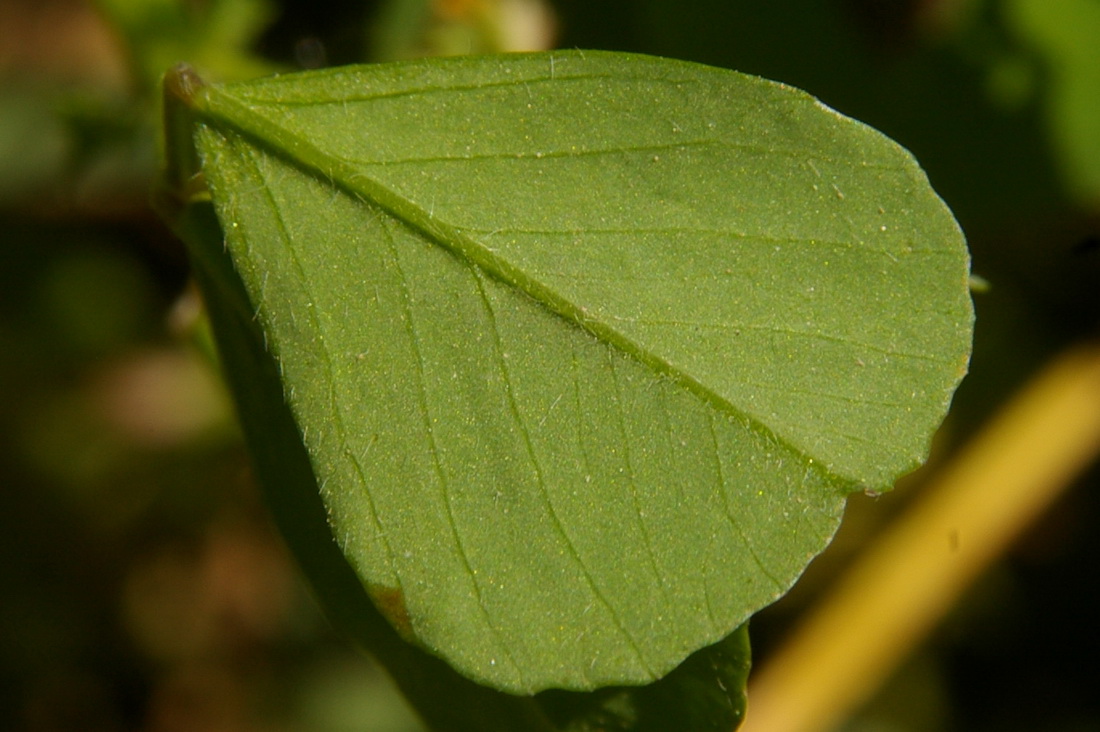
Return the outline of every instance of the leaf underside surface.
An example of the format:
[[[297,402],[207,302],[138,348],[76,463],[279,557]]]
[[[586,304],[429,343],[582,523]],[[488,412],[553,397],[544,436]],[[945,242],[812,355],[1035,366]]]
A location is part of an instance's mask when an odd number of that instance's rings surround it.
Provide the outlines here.
[[[786,590],[835,532],[847,492],[884,489],[921,462],[967,365],[971,336],[967,251],[959,228],[910,155],[890,140],[792,88],[737,73],[663,59],[592,52],[429,60],[328,70],[223,86],[195,86],[186,94],[203,171],[225,236],[227,248],[196,257],[228,257],[247,294],[247,307],[282,375],[284,394],[311,460],[335,541],[394,628],[475,680],[514,693],[646,683],[659,678],[698,648],[717,642]]]

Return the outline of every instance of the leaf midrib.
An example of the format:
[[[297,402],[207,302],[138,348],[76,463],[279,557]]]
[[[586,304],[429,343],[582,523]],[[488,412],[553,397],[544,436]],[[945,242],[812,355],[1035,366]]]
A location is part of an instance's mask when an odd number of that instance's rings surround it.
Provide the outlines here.
[[[811,454],[770,427],[757,416],[739,407],[707,386],[634,341],[604,321],[591,317],[587,311],[552,288],[527,275],[521,268],[500,257],[456,227],[362,172],[344,159],[327,153],[309,141],[250,109],[248,105],[218,87],[204,85],[190,101],[198,121],[226,127],[299,169],[378,207],[460,258],[476,266],[488,275],[522,292],[555,314],[650,368],[682,385],[688,391],[728,416],[740,418],[751,428],[787,447],[811,464],[833,483],[841,485],[861,485],[860,479],[836,472],[819,456]]]

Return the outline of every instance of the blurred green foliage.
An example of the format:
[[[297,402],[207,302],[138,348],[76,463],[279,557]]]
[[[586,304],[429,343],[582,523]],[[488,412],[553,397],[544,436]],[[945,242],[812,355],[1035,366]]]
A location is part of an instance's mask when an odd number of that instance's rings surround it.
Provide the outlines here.
[[[187,3],[176,0],[96,0],[100,10],[120,39],[137,87],[142,92],[154,91],[165,70],[184,59],[201,68],[208,68],[227,78],[245,78],[272,73],[278,68],[251,51],[275,9],[267,0],[213,0],[203,3]]]
[[[1046,84],[1043,90],[1044,119],[1061,174],[1069,191],[1083,206],[1100,207],[1100,104],[1100,21],[1100,4],[1086,0],[1067,0],[1058,3],[1038,2],[1034,0],[1014,0],[1007,4],[1006,15],[1009,26],[1030,53],[1038,57],[1043,66]]]
[[[183,251],[152,214],[147,201],[157,162],[157,80],[164,68],[184,59],[222,80],[329,63],[541,45],[628,50],[685,58],[759,74],[805,88],[837,109],[875,126],[912,149],[968,233],[976,271],[992,284],[977,300],[978,332],[974,363],[942,442],[946,454],[1046,357],[1066,344],[1096,336],[1100,297],[1100,6],[1095,0],[790,0],[782,3],[718,0],[391,0],[384,2],[269,0],[8,0],[0,4],[0,583],[0,727],[7,729],[412,730],[418,725],[375,668],[336,640],[302,588],[255,492],[227,402],[206,356]],[[1100,645],[1094,621],[1100,602],[1091,580],[1100,552],[1095,474],[1068,497],[971,595],[931,643],[847,729],[1076,730],[1100,728],[1094,668]],[[753,620],[756,655],[762,656],[850,551],[907,497],[903,490],[874,504],[856,500],[840,539],[789,598]]]

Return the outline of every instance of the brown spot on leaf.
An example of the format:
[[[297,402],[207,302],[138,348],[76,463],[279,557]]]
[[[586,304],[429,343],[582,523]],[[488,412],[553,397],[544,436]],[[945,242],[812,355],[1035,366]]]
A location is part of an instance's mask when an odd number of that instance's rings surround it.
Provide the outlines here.
[[[402,638],[411,642],[415,639],[409,614],[405,603],[403,591],[399,588],[373,584],[368,586],[368,593],[372,601],[380,612],[394,628]]]

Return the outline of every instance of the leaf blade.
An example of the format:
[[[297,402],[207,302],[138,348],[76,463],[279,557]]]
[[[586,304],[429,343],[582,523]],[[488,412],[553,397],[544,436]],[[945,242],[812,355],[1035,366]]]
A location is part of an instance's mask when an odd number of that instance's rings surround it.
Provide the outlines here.
[[[607,212],[615,214],[610,230],[623,232],[654,231],[660,235],[679,225],[686,233],[720,232],[729,238],[755,241],[758,245],[786,244],[779,262],[766,262],[754,269],[761,272],[781,268],[796,272],[799,279],[813,280],[814,266],[830,267],[829,256],[807,262],[806,248],[789,245],[838,243],[836,257],[844,247],[897,264],[898,258],[951,257],[951,277],[919,282],[925,290],[934,287],[950,298],[962,317],[944,324],[938,318],[913,319],[904,293],[892,292],[899,281],[920,276],[921,267],[912,267],[882,279],[882,286],[866,298],[898,303],[888,326],[905,328],[904,337],[932,351],[946,339],[956,351],[964,351],[969,336],[969,304],[960,300],[958,287],[969,268],[965,250],[956,245],[961,235],[943,204],[937,206],[927,232],[911,229],[894,234],[888,231],[895,218],[904,217],[909,197],[927,190],[927,181],[911,156],[872,130],[829,111],[809,96],[769,82],[743,77],[753,94],[726,111],[725,117],[740,120],[748,114],[754,123],[736,131],[744,140],[731,146],[751,153],[765,152],[764,159],[739,172],[740,158],[729,164],[702,164],[696,156],[679,165],[680,173],[662,171],[663,181],[651,187],[689,190],[682,205],[641,211],[646,220],[637,221],[638,207],[632,205],[623,182],[654,177],[633,164],[625,172],[584,165],[578,173],[566,171],[556,181],[536,187],[514,186],[503,191],[494,186],[464,186],[463,180],[481,172],[471,173],[469,163],[475,159],[510,165],[519,162],[522,169],[482,173],[488,181],[545,177],[555,171],[544,167],[529,169],[530,164],[541,165],[547,157],[585,161],[585,150],[566,153],[544,151],[551,139],[563,132],[549,122],[529,133],[525,126],[509,136],[499,132],[478,144],[490,147],[503,146],[504,151],[488,155],[458,152],[460,147],[485,137],[486,115],[476,113],[483,104],[497,113],[529,104],[532,83],[555,90],[557,106],[548,102],[546,115],[532,109],[530,118],[556,120],[562,126],[576,121],[561,110],[592,107],[608,95],[607,85],[625,86],[620,95],[632,101],[651,89],[639,91],[627,83],[648,66],[656,67],[651,77],[640,80],[665,86],[686,83],[669,77],[668,64],[678,71],[706,69],[705,78],[714,76],[720,81],[707,85],[693,79],[692,85],[701,87],[695,96],[714,96],[723,86],[728,73],[684,63],[629,57],[612,67],[622,72],[620,77],[579,72],[574,81],[597,80],[600,84],[587,98],[577,100],[577,89],[550,86],[569,83],[564,75],[567,64],[604,59],[604,54],[555,53],[556,78],[547,69],[544,54],[518,57],[505,63],[475,59],[447,65],[448,87],[431,86],[439,72],[432,62],[400,65],[391,84],[413,84],[412,90],[399,93],[385,86],[387,79],[372,73],[371,82],[382,86],[375,94],[323,102],[314,108],[292,105],[293,116],[280,106],[308,93],[296,90],[300,85],[310,89],[318,75],[302,77],[289,90],[277,80],[247,88],[245,99],[253,111],[266,109],[272,116],[255,125],[256,134],[278,138],[276,122],[301,129],[300,138],[324,139],[334,105],[353,115],[351,129],[379,130],[378,135],[340,135],[326,140],[327,152],[305,153],[301,140],[283,143],[290,154],[314,158],[313,167],[426,231],[492,273],[658,368],[665,367],[675,378],[700,367],[698,361],[684,368],[685,355],[717,349],[713,339],[686,340],[669,348],[682,360],[671,369],[650,328],[632,322],[629,312],[640,294],[637,289],[617,293],[614,287],[563,289],[577,271],[561,274],[547,268],[560,261],[556,245],[537,246],[547,233],[593,232],[592,220],[607,219]],[[694,204],[699,199],[729,199],[723,188],[761,189],[754,179],[777,180],[776,159],[793,161],[797,170],[782,171],[795,177],[793,184],[784,184],[778,196],[763,186],[766,195],[754,194],[745,211],[731,209],[738,219],[735,227],[715,209],[701,210]],[[859,335],[869,331],[880,340],[892,335],[882,324],[881,312],[868,315],[855,308],[836,312],[836,317],[811,324],[819,331],[860,344]],[[687,124],[674,122],[663,131],[644,118],[641,131],[627,126],[629,140],[617,140],[611,149],[643,150],[642,163],[654,146],[642,142],[657,134],[673,149],[684,148]],[[843,464],[834,467],[838,475],[878,470],[871,483],[881,483],[919,464],[919,455],[909,455],[903,464],[894,455],[886,462],[874,451],[872,457],[854,461],[858,472]],[[746,325],[731,319],[731,313],[713,313],[727,318],[726,325],[779,329],[769,322],[753,323],[769,311],[785,312],[802,303],[807,316],[804,294],[780,288],[773,299],[757,302]],[[808,232],[804,213],[782,210],[790,199],[806,206],[834,205],[860,208],[882,222],[853,233],[850,214],[834,211],[812,222]],[[744,409],[754,398],[713,367],[704,375],[708,385],[694,385],[710,394],[728,409]],[[749,140],[777,133],[756,119],[764,117],[790,136],[790,129],[814,128],[799,121],[808,115],[836,119],[825,131],[795,136],[797,144],[771,149]],[[620,115],[630,108],[622,104],[599,109],[579,122],[587,135],[606,139],[616,125],[623,127]],[[676,247],[660,252],[649,246],[618,247],[613,250],[620,257],[638,254],[642,261],[617,261],[634,269],[654,270],[653,263],[643,257],[660,255],[657,265],[675,267]],[[439,101],[441,109],[433,119],[444,116],[448,122],[437,130],[425,129],[415,102],[430,94],[434,100],[454,88],[462,104]],[[757,388],[767,382],[772,369],[783,366],[775,358],[767,358],[767,351],[792,347],[791,343],[759,343],[755,356],[744,361],[766,364],[744,381]],[[464,96],[480,88],[473,79],[498,76],[500,63],[518,67],[526,59],[520,79],[482,83],[493,93],[487,98],[475,94],[471,100]],[[508,233],[506,226],[526,225],[533,236],[514,238],[512,242],[476,241],[472,235]],[[353,71],[330,75],[336,78],[335,89],[312,93],[314,95],[349,95],[345,87],[362,88]],[[874,200],[853,201],[857,186],[849,186],[839,173],[845,171],[875,178],[868,184],[864,179],[858,187],[870,190]],[[789,423],[777,430],[764,405],[751,415],[780,434],[798,429]],[[727,269],[740,270],[745,249],[727,248]],[[822,374],[819,384],[858,383],[850,374]],[[706,166],[723,174],[693,187],[697,169]],[[677,88],[671,98],[657,98],[665,106],[684,105],[687,91]],[[438,168],[420,169],[431,160],[460,164],[449,174]],[[371,111],[379,99],[404,103],[398,110]],[[395,174],[403,156],[418,168],[413,175]],[[887,351],[884,355],[916,359],[928,358],[928,354]],[[261,104],[266,90],[277,89],[275,100],[281,105]],[[752,294],[760,301],[762,280],[739,283],[754,289]],[[792,185],[816,188],[811,194],[788,192]],[[659,339],[676,336],[675,329],[657,328]],[[959,379],[966,365],[956,357],[954,383]],[[804,353],[791,360],[801,367],[813,356]],[[888,153],[888,162],[868,163],[868,158]],[[829,157],[813,151],[830,146],[838,151]],[[938,248],[918,246],[920,238],[931,238]],[[595,316],[601,311],[616,311],[609,322]],[[448,201],[441,192],[461,190],[456,200]],[[582,192],[599,190],[598,205]],[[668,309],[669,302],[653,302],[651,310]],[[670,293],[682,301],[692,293],[680,290]],[[946,400],[942,398],[933,405],[941,417]],[[708,293],[707,301],[720,301],[721,291]],[[583,271],[590,261],[579,259],[575,270]],[[349,107],[358,98],[369,100],[363,107]],[[471,78],[462,77],[449,67],[457,65]],[[842,293],[858,285],[840,282]],[[530,229],[534,224],[549,225],[557,229]],[[937,415],[924,415],[926,422],[938,423]],[[763,235],[738,229],[754,228],[767,231]],[[673,321],[672,326],[691,325],[691,320]],[[404,72],[413,69],[416,77],[411,83]],[[827,138],[839,129],[845,139]],[[905,372],[895,377],[893,383],[905,382]],[[770,257],[774,251],[764,251],[753,258]],[[829,426],[819,420],[810,423],[816,428]],[[706,110],[716,119],[723,110]],[[830,173],[826,165],[835,164],[840,170]],[[724,139],[716,143],[720,148],[730,145]],[[873,288],[874,281],[857,284]],[[713,121],[703,121],[701,126],[716,125]],[[769,116],[759,109],[772,107]],[[876,353],[869,345],[864,355]],[[952,386],[940,390],[950,395]],[[432,155],[422,151],[432,146]],[[786,381],[796,382],[798,374]]]
[[[395,65],[213,89],[198,103],[199,145],[232,254],[279,363],[342,548],[367,585],[401,591],[412,636],[474,679],[516,692],[643,682],[659,677],[698,647],[715,642],[785,590],[836,530],[845,492],[863,483],[879,486],[919,456],[960,375],[969,331],[969,301],[939,279],[966,269],[962,236],[909,157],[890,142],[781,86],[673,62],[589,53]],[[863,283],[866,264],[822,277],[822,266],[851,252],[880,266],[897,261],[914,232],[867,246],[834,214],[810,237],[784,209],[849,201],[885,214],[882,197],[828,182],[820,154],[785,169],[795,182],[745,188],[749,202],[733,211],[768,233],[735,231],[715,208],[763,168],[737,170],[677,141],[654,146],[651,117],[634,114],[613,156],[539,149],[538,134],[581,143],[614,132],[605,109],[581,118],[577,136],[559,104],[586,111],[598,95],[644,100],[651,85],[687,94],[671,72],[729,89],[774,95],[780,111],[815,115],[809,141],[842,130],[840,152],[867,145],[888,163],[839,166],[867,173],[897,206],[918,186],[947,266],[928,274],[920,263],[891,271],[873,294],[891,302],[893,319],[839,307],[823,314],[833,329],[796,321],[817,286],[844,306]],[[929,325],[886,296],[899,285],[905,292],[944,290],[953,312]],[[897,426],[919,408],[920,440],[907,433],[886,468],[879,465],[875,431]],[[404,141],[418,102],[429,92],[447,121],[440,130]],[[324,111],[359,109],[348,137],[302,117],[310,94]],[[376,143],[366,129],[394,144],[375,164],[340,147]],[[555,115],[528,113],[534,83],[559,97]],[[455,158],[453,145],[488,145],[497,152]],[[926,340],[948,339],[944,357],[925,358]],[[473,115],[488,88],[495,116]],[[663,156],[681,156],[658,176],[648,168]],[[511,64],[525,66],[521,81],[498,78]],[[903,394],[922,373],[926,399]],[[772,146],[771,162],[792,157],[785,143]],[[347,96],[369,82],[381,88],[362,99]],[[553,76],[571,63],[582,67],[573,80]],[[651,272],[663,272],[661,291],[645,285]],[[828,346],[837,351],[819,368],[813,361]],[[739,305],[756,319],[728,320]],[[797,319],[769,321],[782,306]],[[844,404],[824,410],[805,397]],[[777,295],[751,285],[778,282]],[[766,335],[737,341],[738,329]],[[487,143],[465,128],[475,120]],[[906,332],[875,338],[900,323]],[[579,96],[575,82],[597,86]]]

